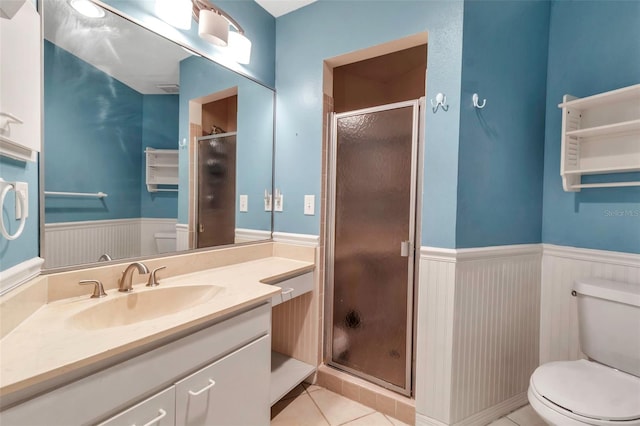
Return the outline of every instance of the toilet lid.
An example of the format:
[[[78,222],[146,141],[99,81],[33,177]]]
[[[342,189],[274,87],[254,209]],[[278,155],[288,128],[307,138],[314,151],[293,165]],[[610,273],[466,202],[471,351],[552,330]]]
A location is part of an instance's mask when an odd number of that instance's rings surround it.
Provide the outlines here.
[[[537,393],[553,403],[578,415],[593,419],[619,421],[640,419],[640,378],[613,369],[587,360],[549,362],[537,368],[531,378],[531,383]]]

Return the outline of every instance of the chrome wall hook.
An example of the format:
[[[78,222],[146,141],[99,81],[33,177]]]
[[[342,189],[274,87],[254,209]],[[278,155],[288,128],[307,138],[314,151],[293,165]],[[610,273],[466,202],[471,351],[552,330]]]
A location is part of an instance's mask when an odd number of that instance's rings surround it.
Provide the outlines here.
[[[439,107],[443,107],[441,108],[445,111],[447,111],[449,106],[444,104],[446,104],[446,97],[447,96],[442,93],[438,93],[435,98],[435,102],[434,104],[434,99],[431,99],[430,101],[433,108],[433,113],[436,113]]]
[[[483,99],[482,104],[479,104],[479,95],[476,93],[474,93],[472,97],[473,106],[476,108],[481,109],[485,107],[486,103],[486,99]]]

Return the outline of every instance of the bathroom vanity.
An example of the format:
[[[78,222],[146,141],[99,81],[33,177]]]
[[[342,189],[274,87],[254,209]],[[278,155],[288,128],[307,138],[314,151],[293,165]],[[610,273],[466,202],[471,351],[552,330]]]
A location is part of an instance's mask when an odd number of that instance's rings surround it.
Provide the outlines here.
[[[134,284],[134,292],[125,294],[109,288],[105,298],[91,299],[87,288],[80,288],[88,294],[51,301],[38,309],[2,338],[2,371],[0,377],[0,394],[2,399],[1,423],[8,425],[76,424],[197,425],[265,425],[269,423],[270,405],[314,371],[313,367],[279,354],[271,355],[271,317],[272,299],[281,302],[313,289],[313,263],[277,257],[266,257],[163,279],[156,289]],[[68,286],[78,287],[73,281]]]

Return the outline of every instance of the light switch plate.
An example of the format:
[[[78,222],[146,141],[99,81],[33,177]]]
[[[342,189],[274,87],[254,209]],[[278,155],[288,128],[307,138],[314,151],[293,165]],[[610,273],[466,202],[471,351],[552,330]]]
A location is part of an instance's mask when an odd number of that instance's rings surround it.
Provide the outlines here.
[[[24,211],[21,211],[20,206],[18,199],[18,195],[16,194],[15,207],[15,212],[16,220],[21,219],[24,213],[24,218],[28,218],[28,186],[27,182],[15,182],[15,190],[17,194],[17,192],[21,192],[24,200]]]
[[[239,208],[240,212],[247,212],[248,210],[248,195],[240,195],[239,198]]]
[[[283,196],[280,192],[278,195],[274,197],[274,211],[277,212],[282,212],[283,210]]]
[[[315,213],[315,196],[313,195],[305,195],[304,198],[304,215],[314,215]]]
[[[264,198],[264,210],[267,211],[271,211],[272,209],[272,196],[271,194],[267,194]]]

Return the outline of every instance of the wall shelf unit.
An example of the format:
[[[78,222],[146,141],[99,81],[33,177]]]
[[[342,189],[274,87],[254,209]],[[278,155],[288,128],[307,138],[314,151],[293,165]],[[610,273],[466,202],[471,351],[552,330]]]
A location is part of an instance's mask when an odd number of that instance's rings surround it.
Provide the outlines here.
[[[160,149],[148,148],[145,150],[146,160],[146,183],[148,192],[178,192],[177,186],[179,181],[178,168],[178,150],[166,149]],[[161,185],[166,185],[175,186],[175,188],[158,187]]]
[[[640,181],[629,181],[582,184],[582,175],[588,175],[633,172],[640,172],[640,84],[631,86],[583,98],[565,95],[562,103],[558,105],[562,110],[563,117],[562,123],[561,173],[564,191],[573,192],[579,191],[583,188],[595,188],[640,186]]]

